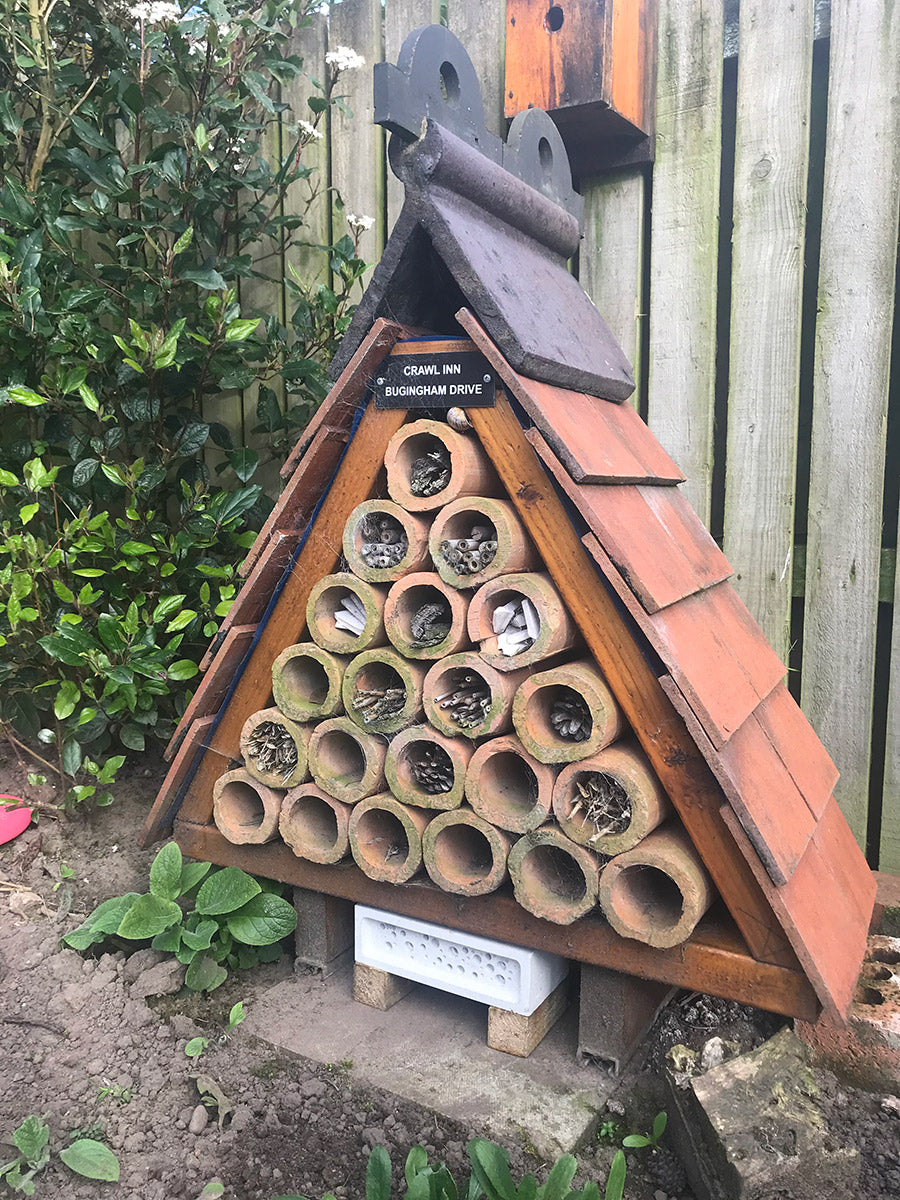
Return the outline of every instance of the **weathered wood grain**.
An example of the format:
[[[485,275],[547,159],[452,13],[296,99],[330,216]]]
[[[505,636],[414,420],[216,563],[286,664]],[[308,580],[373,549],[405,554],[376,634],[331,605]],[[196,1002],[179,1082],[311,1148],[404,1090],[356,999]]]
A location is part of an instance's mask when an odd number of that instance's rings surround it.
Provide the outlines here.
[[[142,847],[150,845],[170,831],[172,822],[168,817],[168,811],[189,773],[215,719],[215,714],[193,721],[184,737],[148,814],[138,838],[138,844]]]
[[[344,209],[334,208],[333,233],[336,240],[346,232],[346,212],[374,219],[374,227],[360,235],[359,256],[373,267],[377,261],[385,243],[385,159],[383,130],[373,124],[372,65],[383,58],[382,13],[380,0],[343,0],[329,10],[329,47],[331,52],[342,46],[350,47],[366,59],[365,68],[342,72],[333,94],[343,97],[348,113],[333,109],[331,116],[331,155],[332,183],[343,201]]]
[[[834,0],[832,11],[828,115],[816,332],[803,656],[802,705],[842,773],[835,794],[861,846],[866,838],[885,447],[900,196],[900,139],[896,115],[900,85],[900,7],[891,0]]]
[[[686,493],[704,523],[708,525],[713,461],[713,429],[715,386],[717,260],[721,130],[723,12],[720,0],[661,0],[659,18],[659,51],[656,159],[654,169],[650,275],[653,316],[649,331],[648,424],[687,476]]]
[[[422,881],[400,886],[370,880],[354,863],[325,866],[298,859],[285,844],[234,846],[212,824],[197,824],[180,817],[176,822],[176,838],[185,854],[224,865],[236,865],[266,877],[453,928],[558,954],[576,960],[733,999],[775,1012],[815,1020],[819,1010],[814,993],[800,970],[751,959],[733,923],[722,913],[707,915],[686,943],[671,950],[655,949],[618,936],[602,918],[587,916],[565,928],[537,918],[520,908],[510,893],[500,892],[477,898],[456,897]]]
[[[895,576],[891,650],[890,689],[888,701],[881,836],[880,843],[881,855],[879,864],[882,870],[900,874],[900,571]]]
[[[504,2],[474,4],[469,0],[447,0],[447,26],[463,43],[473,63],[481,85],[487,130],[498,135],[505,135],[506,124],[504,112],[504,81],[506,6]]]
[[[734,186],[734,217],[724,533],[724,550],[736,569],[734,585],[781,658],[786,661],[790,643],[791,593],[799,398],[801,330],[813,40],[813,5],[787,0],[744,0],[741,6]]]
[[[732,569],[680,489],[621,484],[575,484],[539,434],[533,430],[527,435],[543,462],[574,504],[649,615],[731,577]]]
[[[460,322],[554,450],[574,481],[588,483],[640,483],[670,485],[682,482],[684,477],[635,411],[628,405],[615,403],[529,378],[514,371],[477,321],[464,309],[459,315]]]
[[[836,802],[832,800],[819,822],[802,861],[784,886],[771,891],[772,902],[826,1011],[839,1022],[846,1018],[863,959],[877,885]],[[734,812],[726,806],[722,815],[758,878],[763,878],[763,869]]]
[[[642,349],[647,323],[646,297],[644,293],[644,260],[647,229],[644,210],[646,181],[643,170],[633,169],[609,175],[587,177],[581,181],[581,191],[585,198],[584,235],[579,254],[579,279],[621,346],[632,367],[636,387],[628,403],[638,409],[642,390]]]
[[[385,0],[384,15],[384,57],[386,62],[396,64],[400,48],[410,32],[421,26],[440,23],[440,0]],[[389,236],[403,203],[403,186],[387,165],[386,170],[386,191],[387,217],[386,232]]]

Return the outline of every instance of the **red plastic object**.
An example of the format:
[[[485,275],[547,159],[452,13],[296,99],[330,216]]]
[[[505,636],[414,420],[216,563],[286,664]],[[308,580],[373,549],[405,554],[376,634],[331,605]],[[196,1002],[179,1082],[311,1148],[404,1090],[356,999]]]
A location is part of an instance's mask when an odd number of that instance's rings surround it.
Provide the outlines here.
[[[0,845],[5,844],[21,834],[31,824],[32,810],[25,805],[25,801],[18,797],[10,795],[0,795]],[[6,807],[6,802],[14,801],[19,807]]]

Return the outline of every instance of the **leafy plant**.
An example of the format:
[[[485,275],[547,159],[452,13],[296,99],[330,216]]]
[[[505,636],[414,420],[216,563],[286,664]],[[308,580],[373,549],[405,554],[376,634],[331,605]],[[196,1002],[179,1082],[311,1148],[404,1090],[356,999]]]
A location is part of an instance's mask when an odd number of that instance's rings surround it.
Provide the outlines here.
[[[50,1159],[49,1136],[49,1127],[35,1115],[29,1115],[12,1134],[12,1140],[18,1152],[16,1158],[0,1167],[0,1176],[13,1190],[29,1196],[35,1193],[34,1176],[46,1166]]]
[[[648,1148],[656,1149],[667,1125],[667,1115],[664,1111],[658,1113],[654,1119],[651,1132],[647,1134],[632,1134],[625,1137],[622,1142],[623,1147],[630,1148]]]
[[[19,1153],[16,1159],[0,1167],[0,1176],[13,1190],[29,1196],[35,1193],[34,1176],[46,1167],[51,1158],[49,1126],[34,1115],[29,1115],[12,1134],[12,1140]],[[58,1152],[60,1160],[75,1173],[86,1178],[116,1182],[119,1178],[119,1165],[115,1155],[103,1143],[89,1137],[80,1137]]]
[[[104,1080],[103,1084],[98,1086],[98,1091],[97,1102],[100,1103],[107,1099],[113,1100],[120,1104],[129,1104],[134,1097],[136,1093],[134,1089]]]
[[[185,1046],[184,1051],[186,1056],[195,1061],[205,1052],[209,1045],[209,1039],[202,1036],[196,1036],[188,1041]]]
[[[284,453],[327,389],[324,368],[348,322],[363,267],[356,250],[363,217],[344,224],[316,164],[314,149],[331,107],[340,104],[339,72],[360,64],[338,55],[320,81],[305,75],[295,36],[320,0],[269,0],[253,6],[234,0],[124,6],[109,0],[9,0],[0,13],[0,545],[0,732],[17,741],[61,784],[66,805],[110,803],[112,783],[129,753],[167,740],[189,697],[199,657],[236,594],[235,571],[268,505],[254,474]],[[256,424],[237,436],[213,415],[223,396],[243,391],[256,396]],[[311,234],[311,206],[335,212],[333,239]],[[289,312],[276,316],[257,281],[288,290]]]
[[[539,1185],[533,1175],[528,1174],[516,1185],[510,1172],[508,1154],[502,1147],[485,1139],[473,1139],[466,1148],[473,1170],[461,1189],[445,1164],[429,1165],[427,1151],[421,1146],[412,1147],[407,1157],[404,1170],[406,1187],[402,1200],[479,1200],[483,1195],[489,1200],[600,1200],[599,1186],[590,1181],[581,1191],[570,1188],[578,1165],[572,1155],[563,1155],[552,1167],[545,1182]],[[382,1146],[375,1146],[369,1156],[365,1186],[366,1200],[390,1200],[392,1172],[388,1151]],[[603,1200],[622,1200],[626,1169],[624,1154],[618,1150],[612,1166]],[[272,1200],[305,1200],[299,1195],[279,1195]],[[329,1192],[322,1200],[333,1200]]]
[[[235,867],[214,868],[207,862],[184,862],[178,845],[170,841],[157,854],[150,868],[149,893],[130,893],[103,901],[81,925],[64,937],[65,944],[82,951],[110,939],[149,944],[152,948],[174,954],[187,968],[184,984],[196,991],[212,991],[226,979],[228,968],[247,968],[261,961],[272,961],[282,953],[277,943],[294,931],[297,916],[292,905],[280,895],[281,884],[258,879]],[[228,1024],[231,1029],[243,1018],[241,1005],[235,1005]]]

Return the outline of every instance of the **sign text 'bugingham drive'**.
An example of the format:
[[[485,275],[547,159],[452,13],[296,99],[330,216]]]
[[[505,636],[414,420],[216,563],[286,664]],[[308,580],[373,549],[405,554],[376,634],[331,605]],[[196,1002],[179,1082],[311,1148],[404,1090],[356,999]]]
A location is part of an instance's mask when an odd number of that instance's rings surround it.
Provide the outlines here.
[[[398,355],[387,358],[380,364],[372,385],[375,398],[375,407],[379,409],[448,409],[455,406],[488,407],[494,405],[495,391],[494,377],[485,358],[475,350],[449,354]]]

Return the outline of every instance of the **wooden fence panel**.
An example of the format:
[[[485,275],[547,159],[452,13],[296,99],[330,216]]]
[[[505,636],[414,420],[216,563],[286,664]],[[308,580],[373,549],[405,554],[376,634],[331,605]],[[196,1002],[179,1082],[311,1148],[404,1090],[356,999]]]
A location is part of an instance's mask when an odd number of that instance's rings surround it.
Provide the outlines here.
[[[305,285],[313,289],[320,283],[328,283],[330,276],[329,264],[325,255],[314,246],[330,244],[331,238],[331,202],[328,192],[329,166],[329,141],[326,114],[321,114],[316,127],[320,137],[309,141],[302,151],[302,162],[313,170],[313,175],[292,185],[285,198],[286,213],[305,215],[305,226],[296,233],[296,244],[290,247],[285,258],[286,275],[293,269]],[[282,99],[291,105],[292,112],[286,116],[290,123],[300,119],[312,122],[315,118],[307,106],[307,97],[319,94],[309,80],[317,80],[324,88],[326,75],[325,55],[328,43],[328,28],[325,14],[313,14],[309,23],[295,32],[292,50],[303,58],[303,74],[282,87]]]
[[[506,5],[504,0],[491,0],[485,3],[474,3],[470,0],[447,0],[447,25],[466,47],[480,81],[487,129],[495,134],[505,135],[506,123],[504,113],[504,84]]]
[[[896,109],[900,83],[900,8],[890,0],[833,0],[830,71],[814,384],[802,689],[803,706],[842,773],[836,794],[859,842],[865,845],[870,762],[886,421],[900,195],[900,140],[897,136]]]
[[[734,183],[734,209],[724,539],[725,553],[736,569],[735,586],[783,661],[787,661],[790,633],[805,225],[813,39],[813,6],[789,0],[744,0],[741,6]]]
[[[642,170],[632,170],[601,177],[592,177],[582,181],[581,190],[585,199],[585,228],[579,256],[579,279],[622,347],[632,365],[636,386],[630,402],[637,409],[641,394],[641,358],[646,318],[644,287],[645,227],[644,222],[645,178]]]
[[[381,0],[343,0],[330,8],[329,46],[331,51],[345,45],[365,57],[364,68],[342,72],[334,94],[342,96],[352,116],[333,109],[331,123],[331,149],[332,181],[346,206],[344,211],[374,219],[374,226],[360,237],[360,255],[366,262],[374,265],[380,256],[385,241],[385,183],[383,130],[373,124],[373,100],[372,67],[384,57]],[[345,216],[338,210],[335,216],[334,234],[337,238],[345,229]]]
[[[440,23],[440,0],[385,0],[384,27],[385,61],[396,64],[402,44],[411,31],[421,26]],[[392,173],[390,166],[386,164],[387,230],[388,237],[399,213],[403,202],[403,186]]]
[[[651,234],[648,421],[688,479],[684,489],[703,520],[709,522],[713,460],[713,431],[715,388],[717,258],[723,56],[723,6],[720,0],[663,0],[660,4],[656,158],[653,181],[653,214]]]

